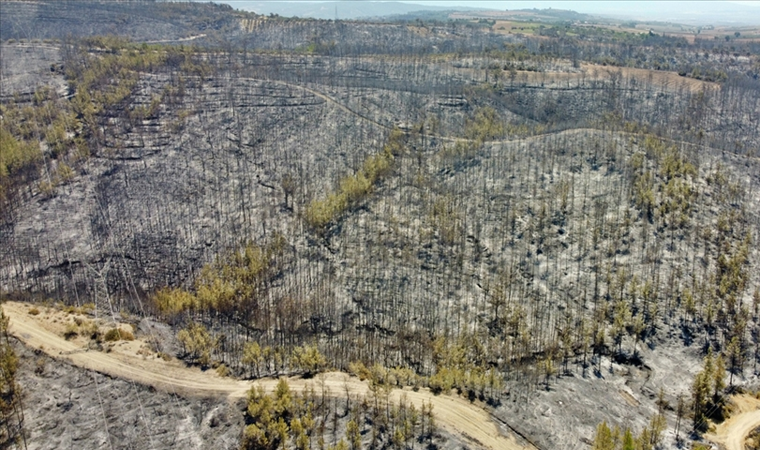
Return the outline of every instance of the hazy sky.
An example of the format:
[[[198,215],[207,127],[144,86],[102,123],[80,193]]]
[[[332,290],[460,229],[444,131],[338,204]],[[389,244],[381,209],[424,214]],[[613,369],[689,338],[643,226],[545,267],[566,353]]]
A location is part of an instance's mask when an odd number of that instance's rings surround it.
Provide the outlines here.
[[[358,0],[362,1],[400,1],[406,3],[440,6],[465,6],[503,10],[508,9],[543,8],[569,9],[581,12],[593,12],[603,10],[624,10],[627,4],[633,4],[644,5],[650,8],[658,8],[658,4],[673,4],[688,8],[699,8],[701,4],[715,4],[728,3],[760,7],[760,0],[745,1],[739,0],[714,0],[682,1],[645,0],[633,1],[610,1],[556,0],[552,1],[548,0],[530,1],[520,0],[396,0]],[[332,2],[342,0],[268,0],[269,2],[310,3]],[[248,2],[251,0],[215,0],[231,4]]]
[[[594,9],[609,7],[615,7],[615,3],[620,3],[611,1],[606,2],[602,1],[574,1],[570,0],[560,1],[520,1],[498,0],[406,0],[405,3],[413,3],[435,5],[439,6],[462,5],[487,8],[506,9],[530,7],[540,7],[535,5],[546,5],[559,9],[572,9],[579,7]],[[699,3],[730,3],[760,7],[760,1],[737,1],[715,0],[713,1],[672,1],[664,3],[676,3],[691,7],[698,7]],[[663,3],[662,1],[651,1],[638,1],[634,3],[648,4],[656,8],[656,3]]]
[[[720,22],[733,22],[754,23],[760,26],[760,1],[732,1],[724,0],[702,1],[633,1],[629,0],[617,1],[584,1],[580,0],[550,1],[458,0],[408,0],[407,3],[415,3],[440,6],[462,5],[500,10],[535,8],[541,9],[548,8],[571,10],[581,13],[620,16],[642,19],[654,19],[662,21],[710,23],[713,19]]]
[[[440,6],[465,6],[478,7],[501,10],[512,9],[539,8],[550,8],[570,10],[583,13],[623,13],[632,6],[649,9],[661,9],[675,6],[688,9],[700,9],[701,7],[719,5],[727,3],[760,7],[760,1],[729,1],[725,0],[703,1],[584,1],[571,0],[561,1],[517,1],[495,0],[400,0],[406,3],[411,3]]]
[[[483,8],[494,10],[539,9],[551,8],[556,9],[571,10],[581,13],[602,15],[641,20],[653,20],[680,23],[703,24],[719,23],[730,24],[760,25],[760,0],[748,1],[714,0],[679,1],[631,0],[603,1],[571,0],[560,1],[544,0],[531,1],[515,0],[394,0],[409,4],[454,8],[460,6]],[[299,15],[298,11],[314,10],[317,5],[324,2],[317,0],[297,0],[293,1],[271,0],[214,0],[230,4],[234,7],[264,13],[273,12],[288,15]],[[351,9],[357,10],[357,1],[353,0]],[[333,18],[334,14],[324,16],[324,18]],[[364,0],[369,3],[376,0]]]

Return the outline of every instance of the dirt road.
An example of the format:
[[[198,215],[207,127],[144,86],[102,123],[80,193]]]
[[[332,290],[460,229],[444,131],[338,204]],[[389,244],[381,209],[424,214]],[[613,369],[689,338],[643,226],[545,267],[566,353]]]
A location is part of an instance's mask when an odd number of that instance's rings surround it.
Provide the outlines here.
[[[187,395],[202,396],[223,396],[233,399],[245,397],[251,385],[260,385],[270,392],[274,390],[278,380],[267,379],[250,382],[220,377],[213,371],[202,371],[196,368],[188,368],[180,361],[174,359],[167,361],[155,356],[141,356],[135,352],[145,345],[139,340],[119,343],[108,353],[88,349],[79,341],[66,341],[60,333],[61,324],[69,320],[64,312],[47,309],[37,315],[29,315],[30,304],[7,302],[2,305],[5,314],[10,318],[10,332],[31,348],[40,349],[53,357],[66,360],[75,365],[116,377],[128,379],[160,389]],[[504,437],[486,411],[458,397],[448,396],[436,396],[425,389],[416,392],[409,390],[394,389],[389,397],[396,401],[405,395],[408,402],[421,409],[422,402],[431,403],[438,423],[450,432],[469,438],[473,445],[496,450],[523,450],[531,448],[518,444],[514,437]],[[352,396],[369,395],[369,387],[366,383],[342,373],[332,372],[311,380],[291,377],[288,381],[292,390],[301,391],[311,384],[316,390],[321,388],[322,381],[332,395],[345,395],[348,391]]]
[[[191,41],[205,37],[207,37],[205,33],[182,38],[157,40],[147,41],[143,42],[147,44],[166,43],[170,43]]]
[[[717,444],[722,445],[728,450],[744,450],[744,443],[746,438],[752,430],[760,426],[760,400],[750,395],[738,395],[731,398],[738,405],[738,412],[733,414],[731,417],[716,427],[715,432],[705,435],[705,438]]]

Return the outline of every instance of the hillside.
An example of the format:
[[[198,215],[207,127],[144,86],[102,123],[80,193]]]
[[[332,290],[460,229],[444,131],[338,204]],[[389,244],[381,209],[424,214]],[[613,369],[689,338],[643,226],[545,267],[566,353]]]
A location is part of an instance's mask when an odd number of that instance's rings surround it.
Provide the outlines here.
[[[280,16],[319,19],[359,19],[371,17],[377,17],[421,11],[451,11],[451,7],[416,4],[394,1],[378,2],[348,1],[309,3],[300,3],[268,1],[231,1],[226,3],[240,10],[253,12],[263,15],[275,14]],[[479,8],[456,7],[457,10],[470,10]]]
[[[760,297],[757,250],[760,197],[758,50],[753,42],[695,41],[590,28],[581,33],[563,23],[535,30],[535,35],[502,33],[481,22],[375,23],[264,18],[210,5],[70,2],[56,14],[65,23],[86,5],[103,12],[103,24],[113,24],[114,7],[148,27],[159,16],[167,27],[126,38],[93,36],[108,28],[72,28],[82,36],[44,42],[3,35],[0,183],[0,295],[34,305],[8,304],[9,333],[30,344],[29,333],[13,328],[27,322],[48,331],[45,353],[89,351],[84,357],[59,354],[55,371],[85,374],[68,363],[133,381],[138,403],[145,382],[166,396],[158,357],[191,366],[176,377],[197,377],[197,392],[184,392],[161,426],[173,429],[186,415],[217,411],[225,417],[218,435],[200,419],[187,431],[197,445],[255,448],[317,446],[317,429],[326,448],[350,443],[356,448],[500,448],[453,426],[446,401],[476,405],[477,414],[492,418],[507,440],[541,448],[587,449],[602,422],[627,428],[656,448],[675,448],[680,439],[703,443],[703,432],[729,415],[729,392],[755,389]],[[317,408],[301,391],[299,379],[336,369],[370,381],[354,392],[355,408],[348,388]],[[94,367],[90,361],[113,364],[107,323],[116,342],[130,322],[135,344],[144,342],[155,362],[141,374]],[[39,16],[55,3],[2,2],[4,20],[34,24],[39,39],[61,36]],[[87,447],[133,445],[124,421],[109,413],[85,441]],[[240,400],[233,408],[218,402],[224,391],[205,404],[195,399],[210,376],[224,376]],[[51,379],[40,381],[22,364],[21,389],[62,389]],[[274,379],[289,376],[295,406],[281,407],[285,395]],[[263,379],[270,391],[246,393],[251,384],[225,377]],[[32,418],[49,412],[35,401],[23,403]],[[101,399],[81,392],[80,403],[90,411]],[[104,380],[105,391],[121,392],[127,385]],[[702,378],[710,378],[709,395],[696,394]],[[155,433],[154,449],[175,445]],[[409,405],[390,394],[407,388]],[[28,419],[38,440],[40,421]],[[191,45],[174,40],[200,35]],[[215,25],[199,26],[213,12]],[[162,415],[153,402],[148,415]]]
[[[0,40],[17,39],[62,39],[68,36],[119,35],[145,41],[158,40],[177,41],[194,35],[233,32],[239,27],[237,17],[228,5],[215,5],[211,3],[136,1],[99,1],[77,0],[61,2],[47,1],[5,0],[0,3]]]

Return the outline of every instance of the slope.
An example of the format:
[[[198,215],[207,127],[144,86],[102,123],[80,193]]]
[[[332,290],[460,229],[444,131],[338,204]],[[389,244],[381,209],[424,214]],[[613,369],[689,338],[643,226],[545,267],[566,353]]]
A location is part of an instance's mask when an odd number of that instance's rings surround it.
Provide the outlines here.
[[[147,359],[135,355],[115,351],[104,353],[83,348],[46,329],[44,321],[28,313],[30,306],[22,303],[6,302],[1,306],[11,322],[11,332],[29,347],[42,350],[49,355],[66,360],[75,365],[116,377],[128,379],[160,389],[192,396],[226,397],[232,400],[245,397],[252,386],[260,385],[270,392],[276,388],[277,379],[266,379],[250,382],[220,377],[209,371],[187,368],[177,361],[165,361],[159,358]],[[532,448],[518,444],[514,437],[504,437],[486,411],[457,397],[436,396],[425,389],[417,391],[395,389],[390,396],[396,402],[403,394],[409,402],[420,408],[423,403],[433,403],[436,418],[441,425],[453,433],[468,437],[483,448],[503,450],[517,450]],[[333,393],[347,392],[355,396],[369,395],[369,388],[367,384],[345,374],[334,372],[314,380],[295,378],[288,379],[291,388],[297,391],[323,383]]]

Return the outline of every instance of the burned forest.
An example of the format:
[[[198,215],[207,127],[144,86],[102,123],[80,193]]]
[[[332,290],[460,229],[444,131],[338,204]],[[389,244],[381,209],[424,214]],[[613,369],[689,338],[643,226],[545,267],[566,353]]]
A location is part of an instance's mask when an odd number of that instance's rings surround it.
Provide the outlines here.
[[[260,15],[213,3],[3,1],[0,5],[0,291],[4,312],[0,321],[0,441],[10,448],[82,448],[405,449],[504,448],[513,449],[651,449],[732,447],[722,430],[757,401],[760,351],[760,125],[760,40],[744,35],[689,40],[664,33],[618,31],[565,19],[512,35],[495,21],[483,19],[314,20]],[[183,383],[157,378],[163,371]]]

